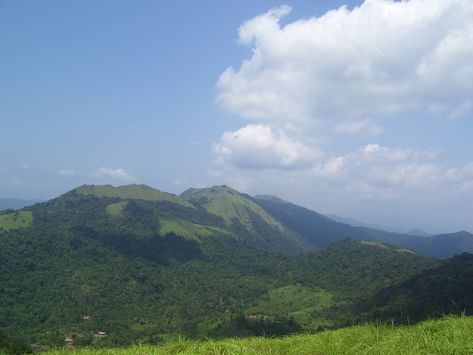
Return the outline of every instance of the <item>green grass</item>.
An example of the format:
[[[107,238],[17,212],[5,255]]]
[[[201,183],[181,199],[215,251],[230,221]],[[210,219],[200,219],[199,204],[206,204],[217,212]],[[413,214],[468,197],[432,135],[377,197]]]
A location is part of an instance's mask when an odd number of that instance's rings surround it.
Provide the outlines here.
[[[197,224],[184,220],[174,220],[160,219],[160,234],[164,235],[168,233],[173,232],[176,234],[187,238],[194,239],[201,237],[205,237],[217,233],[229,233],[225,231],[216,227],[201,225]]]
[[[267,223],[281,230],[283,229],[282,225],[267,213],[264,209],[254,202],[243,196],[237,191],[225,186],[216,186],[206,189],[193,189],[187,193],[183,194],[184,198],[188,198],[192,201],[202,199],[208,200],[202,206],[210,213],[222,217],[227,224],[231,224],[233,219],[235,218],[241,221],[247,227],[251,230],[251,219],[247,211],[251,211],[258,215]]]
[[[124,201],[123,201],[115,203],[111,204],[110,204],[106,206],[106,210],[109,215],[113,217],[117,217],[121,215],[124,207],[126,206],[128,202]]]
[[[17,212],[1,215],[0,216],[0,229],[6,230],[10,230],[22,228],[27,227],[31,225],[33,221],[33,214],[29,211],[15,211]]]
[[[320,289],[314,289],[296,284],[286,286],[271,290],[264,296],[253,306],[248,309],[247,314],[260,314],[272,316],[284,315],[293,318],[306,329],[316,329],[322,325],[326,326],[332,324],[327,321],[316,316],[317,313],[333,304],[332,295],[327,291]]]
[[[66,349],[53,351],[47,353],[56,355],[67,354],[100,355],[126,355],[203,354],[239,354],[243,355],[276,354],[322,354],[326,355],[335,354],[456,354],[473,354],[473,317],[447,317],[441,320],[427,321],[414,326],[406,326],[398,327],[387,325],[371,325],[357,326],[331,331],[324,331],[313,334],[297,335],[271,339],[267,338],[256,338],[195,341],[189,341],[183,340],[159,346],[138,345],[133,347],[122,349],[87,349],[71,351]]]
[[[117,197],[123,199],[134,199],[150,201],[166,201],[178,204],[190,208],[195,208],[193,205],[181,198],[175,195],[157,190],[145,185],[141,185],[131,184],[132,185],[127,185],[115,187],[111,185],[84,185],[74,190],[78,193],[85,195],[92,195],[98,197]]]

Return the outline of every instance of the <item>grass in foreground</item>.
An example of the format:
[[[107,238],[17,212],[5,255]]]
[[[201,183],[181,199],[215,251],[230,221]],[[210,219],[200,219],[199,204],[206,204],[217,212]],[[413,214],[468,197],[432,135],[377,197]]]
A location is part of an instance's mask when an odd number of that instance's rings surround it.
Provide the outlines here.
[[[142,345],[121,349],[107,349],[59,350],[48,353],[58,355],[62,354],[105,355],[119,354],[146,355],[177,354],[292,354],[415,354],[473,354],[473,317],[447,317],[441,320],[427,321],[414,326],[404,326],[400,327],[384,325],[372,325],[356,326],[338,330],[320,332],[315,334],[297,335],[274,339],[262,338],[255,338],[197,341],[180,341],[159,346],[150,346]]]

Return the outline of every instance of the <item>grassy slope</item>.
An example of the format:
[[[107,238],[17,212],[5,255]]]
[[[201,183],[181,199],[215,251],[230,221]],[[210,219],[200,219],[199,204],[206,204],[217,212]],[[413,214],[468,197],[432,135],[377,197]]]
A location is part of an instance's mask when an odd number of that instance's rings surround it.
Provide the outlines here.
[[[5,230],[10,230],[22,228],[27,227],[31,225],[33,221],[33,216],[31,212],[27,211],[18,211],[8,214],[0,215],[0,230],[4,229]]]
[[[98,197],[117,197],[123,199],[134,199],[150,201],[166,201],[176,203],[176,204],[191,208],[195,208],[193,205],[175,195],[157,190],[145,185],[141,185],[131,184],[132,185],[127,185],[115,187],[111,185],[84,185],[74,190],[79,194],[92,195]]]
[[[207,226],[194,223],[185,220],[171,219],[163,219],[160,221],[161,225],[159,231],[163,235],[167,234],[172,232],[178,235],[188,238],[194,239],[200,237],[205,237],[217,233],[230,234],[226,231],[212,226]]]
[[[213,186],[215,187],[204,189],[189,189],[180,196],[191,202],[195,201],[204,200],[206,201],[202,205],[209,213],[217,215],[223,218],[227,224],[230,224],[234,218],[238,219],[243,222],[244,225],[251,228],[251,219],[247,211],[252,211],[258,215],[267,223],[281,230],[283,228],[282,225],[269,215],[263,208],[237,191],[225,186]]]
[[[305,329],[315,329],[320,325],[330,323],[325,319],[320,320],[313,314],[333,305],[332,294],[325,290],[312,287],[305,287],[299,284],[293,284],[277,288],[271,289],[266,295],[247,310],[245,314],[262,314],[276,317],[282,315],[284,315],[292,318]]]
[[[192,188],[183,192],[180,197],[188,201],[196,206],[200,206],[205,209],[208,213],[222,218],[236,237],[244,239],[252,245],[264,250],[270,250],[282,253],[292,253],[315,249],[297,234],[286,228],[278,221],[269,214],[249,196],[241,193],[227,186],[223,185],[209,188],[199,189]]]
[[[325,331],[313,334],[297,335],[271,339],[265,338],[228,339],[216,341],[209,340],[201,342],[191,341],[180,341],[158,346],[138,346],[122,349],[88,349],[72,351],[68,350],[59,350],[48,353],[53,355],[68,354],[100,355],[112,354],[224,354],[387,354],[473,354],[473,343],[470,338],[473,333],[473,317],[447,317],[441,320],[427,321],[414,326],[395,327],[387,325],[371,325],[357,326],[331,331]]]

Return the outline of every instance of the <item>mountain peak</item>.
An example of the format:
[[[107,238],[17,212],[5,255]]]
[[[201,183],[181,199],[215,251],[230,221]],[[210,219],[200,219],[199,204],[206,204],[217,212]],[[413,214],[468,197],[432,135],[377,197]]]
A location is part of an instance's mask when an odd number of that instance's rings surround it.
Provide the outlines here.
[[[193,200],[197,196],[201,197],[205,196],[208,197],[212,196],[225,194],[236,195],[244,195],[236,190],[226,185],[216,185],[211,187],[205,188],[190,188],[181,193],[179,196],[184,199],[189,200]]]
[[[244,214],[242,211],[242,206],[246,209],[252,210],[258,213],[265,213],[257,204],[252,201],[250,197],[235,190],[225,185],[212,186],[214,187],[197,189],[195,188],[191,188],[183,192],[180,197],[194,204],[200,205],[206,209],[210,213],[220,216],[229,224],[233,218],[241,219]],[[259,211],[255,211],[256,208]]]
[[[293,251],[300,251],[310,247],[295,233],[286,229],[280,222],[273,217],[262,207],[257,202],[254,198],[249,195],[242,193],[226,185],[221,185],[208,188],[196,189],[189,189],[183,192],[180,196],[196,206],[201,206],[209,213],[222,218],[226,225],[240,238],[244,236],[248,242],[268,250],[275,247]]]

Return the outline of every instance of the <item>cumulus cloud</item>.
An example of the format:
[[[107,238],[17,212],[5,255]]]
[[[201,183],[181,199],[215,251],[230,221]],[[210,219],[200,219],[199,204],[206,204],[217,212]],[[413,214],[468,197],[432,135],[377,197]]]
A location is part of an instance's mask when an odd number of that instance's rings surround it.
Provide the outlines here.
[[[253,169],[250,175],[238,165],[222,165],[219,170],[214,171],[212,175],[225,178],[229,183],[247,190],[260,190],[264,187],[271,186],[276,191],[292,185],[296,190],[300,185],[305,189],[316,188],[320,191],[353,194],[363,198],[391,199],[403,196],[408,198],[414,192],[425,193],[436,189],[449,193],[469,191],[473,180],[473,164],[471,163],[459,169],[443,167],[437,160],[441,150],[429,149],[421,150],[398,148],[392,148],[373,143],[364,146],[352,152],[339,156],[320,158],[312,161],[310,166],[303,169],[291,169],[284,172],[274,170],[270,171]]]
[[[132,175],[127,172],[122,168],[113,169],[108,167],[103,166],[95,172],[94,177],[101,178],[111,177],[111,178],[119,180],[130,181],[136,181],[136,178]]]
[[[377,118],[411,109],[426,109],[435,107],[453,117],[458,116],[471,107],[470,99],[473,88],[473,2],[466,0],[413,0],[407,1],[369,0],[351,10],[345,6],[319,17],[304,19],[281,25],[281,20],[292,8],[285,6],[273,9],[244,23],[239,30],[239,42],[252,48],[252,56],[241,64],[239,70],[231,67],[223,72],[217,83],[218,92],[217,101],[224,109],[245,118],[273,124],[317,121],[321,120],[340,121],[353,120],[362,122],[369,118]],[[350,126],[345,123],[338,127],[343,131],[356,131],[356,124]]]
[[[245,120],[246,126],[231,132],[225,132],[213,147],[217,163],[212,176],[249,192],[287,191],[305,197],[310,190],[314,195],[313,201],[325,195],[325,202],[351,200],[353,206],[361,199],[419,201],[436,196],[440,202],[452,194],[466,196],[473,192],[473,165],[450,167],[440,162],[441,149],[409,149],[404,147],[409,136],[399,132],[389,135],[390,142],[402,142],[400,147],[391,147],[379,140],[385,132],[383,121],[391,120],[390,127],[399,118],[415,120],[417,115],[421,116],[418,127],[413,123],[409,128],[428,130],[426,117],[435,115],[450,120],[466,119],[473,110],[473,0],[367,0],[354,9],[344,6],[318,17],[305,18],[287,23],[283,19],[292,9],[288,6],[281,6],[244,22],[239,29],[239,43],[252,49],[250,56],[237,67],[229,67],[220,76],[216,84],[217,90],[216,102],[224,110]]]
[[[420,151],[409,149],[395,149],[382,146],[378,144],[369,144],[361,149],[353,153],[348,154],[343,157],[348,179],[348,184],[357,180],[378,189],[383,187],[400,189],[405,188],[430,188],[435,184],[441,181],[443,177],[443,169],[436,165],[434,161],[439,151],[427,150]]]
[[[219,143],[214,144],[213,149],[217,157],[217,163],[222,164],[229,163],[236,167],[242,168],[263,169],[298,169],[306,167],[320,154],[317,151],[296,140],[289,137],[282,129],[273,126],[258,124],[260,125],[248,125],[240,129],[233,132],[225,132],[222,136]]]
[[[435,163],[435,159],[440,152],[428,149],[419,151],[411,149],[391,148],[374,143],[365,146],[353,152],[327,160],[314,166],[310,174],[313,179],[325,180],[326,184],[333,185],[351,192],[357,190],[361,193],[375,192],[380,196],[394,197],[394,191],[399,191],[399,195],[410,188],[423,189],[430,188],[445,181],[445,171]]]

